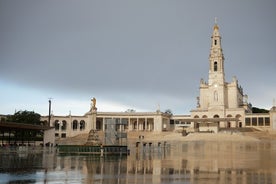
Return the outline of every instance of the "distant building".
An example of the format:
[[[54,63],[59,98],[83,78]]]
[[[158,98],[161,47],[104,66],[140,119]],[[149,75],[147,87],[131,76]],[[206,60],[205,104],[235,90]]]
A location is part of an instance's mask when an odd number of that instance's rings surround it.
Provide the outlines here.
[[[219,28],[216,23],[213,28],[213,32],[211,38],[211,46],[209,58],[209,74],[208,83],[201,79],[200,84],[200,93],[198,98],[197,96],[197,107],[191,111],[191,115],[174,115],[166,113],[162,113],[159,109],[155,112],[98,112],[96,106],[96,100],[94,97],[91,101],[91,109],[83,116],[74,116],[70,115],[66,116],[52,116],[51,119],[50,125],[55,127],[55,136],[60,138],[71,137],[84,133],[88,133],[92,128],[101,131],[106,131],[105,123],[110,119],[115,119],[115,121],[125,122],[119,128],[128,132],[135,131],[151,131],[155,132],[172,131],[179,127],[184,128],[188,128],[192,131],[211,131],[216,132],[223,128],[250,127],[259,127],[272,129],[276,129],[276,108],[274,104],[269,113],[256,114],[252,113],[251,104],[247,102],[248,97],[244,93],[242,88],[238,83],[237,77],[233,77],[231,82],[225,82],[224,63],[224,57],[221,42],[221,36],[219,32]],[[48,117],[42,117],[42,120],[47,121]]]

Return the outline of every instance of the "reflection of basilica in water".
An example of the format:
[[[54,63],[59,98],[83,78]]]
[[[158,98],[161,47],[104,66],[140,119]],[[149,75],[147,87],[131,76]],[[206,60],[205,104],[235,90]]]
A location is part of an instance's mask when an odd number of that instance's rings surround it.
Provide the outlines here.
[[[130,155],[122,157],[103,157],[87,155],[59,155],[54,148],[50,148],[17,152],[5,153],[1,152],[0,163],[0,178],[2,172],[10,172],[18,174],[10,176],[15,180],[25,181],[29,183],[45,182],[66,183],[107,183],[111,184],[116,183],[210,183],[239,183],[243,184],[250,183],[272,183],[276,181],[276,144],[272,142],[223,142],[196,142],[192,142],[168,144],[168,147],[158,147],[156,144],[151,147],[132,147]],[[23,177],[19,177],[21,173],[28,175]]]
[[[215,142],[188,142],[190,143],[172,144],[166,148],[158,149],[154,146],[150,149],[141,147],[131,149],[131,154],[126,157],[107,157],[83,156],[79,155],[73,156],[55,156],[54,153],[44,154],[41,167],[48,168],[48,179],[51,180],[49,176],[54,177],[54,173],[61,175],[60,181],[81,181],[85,183],[170,183],[176,182],[199,183],[239,183],[243,184],[248,183],[273,183],[276,178],[276,161],[275,156],[276,145],[269,142],[249,142],[245,143],[229,142],[222,144]]]

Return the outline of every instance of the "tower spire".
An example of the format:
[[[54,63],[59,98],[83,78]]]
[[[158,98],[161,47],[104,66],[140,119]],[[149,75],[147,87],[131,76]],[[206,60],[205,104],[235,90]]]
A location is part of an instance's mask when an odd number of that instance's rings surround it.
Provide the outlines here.
[[[209,66],[210,64],[209,73],[209,84],[213,84],[215,83],[223,85],[224,83],[224,56],[222,51],[221,42],[221,37],[219,32],[219,28],[217,24],[217,19],[215,16],[215,23],[213,31],[211,38],[211,48],[209,58]]]

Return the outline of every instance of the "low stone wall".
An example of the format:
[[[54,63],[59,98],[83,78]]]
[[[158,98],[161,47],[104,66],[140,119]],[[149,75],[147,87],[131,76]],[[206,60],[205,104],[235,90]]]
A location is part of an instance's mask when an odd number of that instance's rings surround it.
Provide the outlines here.
[[[199,132],[209,132],[218,133],[218,124],[216,123],[200,123],[199,126]]]

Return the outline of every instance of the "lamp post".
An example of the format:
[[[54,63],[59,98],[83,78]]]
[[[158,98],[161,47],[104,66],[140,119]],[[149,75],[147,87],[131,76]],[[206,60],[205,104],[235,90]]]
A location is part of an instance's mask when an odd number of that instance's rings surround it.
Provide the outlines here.
[[[49,100],[49,111],[48,122],[48,126],[50,126],[51,114],[51,97]]]

